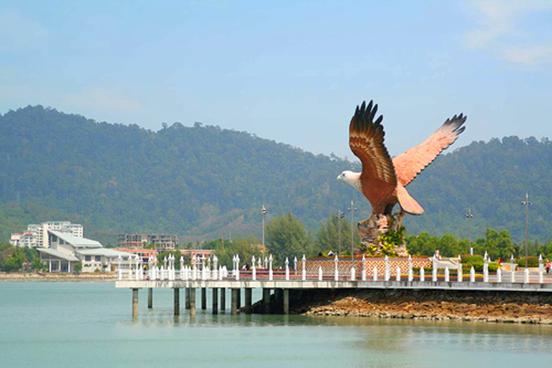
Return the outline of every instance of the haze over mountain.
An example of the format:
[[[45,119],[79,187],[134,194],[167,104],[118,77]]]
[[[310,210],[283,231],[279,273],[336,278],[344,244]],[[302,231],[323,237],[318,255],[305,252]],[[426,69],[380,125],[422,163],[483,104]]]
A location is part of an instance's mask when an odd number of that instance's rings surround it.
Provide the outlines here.
[[[49,108],[34,106],[0,114],[0,240],[6,240],[11,231],[23,230],[27,223],[64,219],[85,224],[86,235],[110,243],[118,232],[174,232],[188,239],[204,239],[260,233],[260,206],[264,202],[272,215],[292,212],[312,229],[338,209],[345,211],[353,195],[362,217],[370,210],[367,202],[335,178],[342,171],[359,165],[338,158],[311,154],[300,149],[245,133],[197,123],[191,128],[177,122],[154,133],[139,127],[95,122],[81,116],[65,114]],[[408,218],[407,225],[410,232],[428,231],[436,234],[448,231],[467,236],[469,232],[479,236],[486,226],[510,229],[517,239],[523,234],[524,216],[520,202],[527,190],[531,194],[533,205],[530,209],[530,233],[533,238],[550,239],[552,232],[552,205],[548,199],[552,194],[552,145],[550,141],[509,137],[488,142],[476,142],[440,157],[414,181],[409,190],[427,211],[422,217]],[[468,222],[463,215],[468,206],[476,215]]]

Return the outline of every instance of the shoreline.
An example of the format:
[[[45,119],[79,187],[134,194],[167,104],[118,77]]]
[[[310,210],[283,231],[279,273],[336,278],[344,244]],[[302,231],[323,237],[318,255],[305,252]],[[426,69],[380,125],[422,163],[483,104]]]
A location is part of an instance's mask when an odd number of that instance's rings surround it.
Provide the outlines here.
[[[38,273],[26,273],[18,272],[10,273],[0,272],[0,282],[11,281],[23,282],[28,281],[37,281],[60,282],[92,281],[105,282],[115,282],[117,277],[115,273],[102,273],[98,274],[94,273],[66,274]]]
[[[456,321],[498,323],[510,323],[552,325],[552,301],[549,296],[536,295],[524,296],[512,294],[469,292],[442,293],[418,291],[409,294],[399,291],[383,291],[379,290],[368,292],[348,292],[325,295],[311,296],[306,298],[302,297],[295,309],[297,313],[309,316],[339,316],[421,320],[446,321]]]

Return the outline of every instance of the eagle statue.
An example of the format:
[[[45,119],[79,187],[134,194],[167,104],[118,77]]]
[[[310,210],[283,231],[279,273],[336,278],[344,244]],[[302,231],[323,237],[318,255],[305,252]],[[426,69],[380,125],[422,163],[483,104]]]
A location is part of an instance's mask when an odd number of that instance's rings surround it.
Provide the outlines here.
[[[372,206],[372,214],[370,218],[358,224],[362,242],[375,242],[379,234],[387,231],[389,227],[397,228],[401,225],[404,214],[421,215],[425,210],[408,192],[406,188],[441,152],[454,143],[465,128],[466,116],[462,114],[456,115],[446,120],[441,127],[420,144],[393,158],[389,154],[384,142],[383,115],[376,116],[378,105],[371,101],[357,106],[349,126],[349,145],[351,150],[360,160],[362,164],[362,172],[344,171],[336,178],[352,186],[366,197]],[[400,206],[399,214],[393,215],[392,211],[396,204]],[[360,230],[364,224],[364,231]]]

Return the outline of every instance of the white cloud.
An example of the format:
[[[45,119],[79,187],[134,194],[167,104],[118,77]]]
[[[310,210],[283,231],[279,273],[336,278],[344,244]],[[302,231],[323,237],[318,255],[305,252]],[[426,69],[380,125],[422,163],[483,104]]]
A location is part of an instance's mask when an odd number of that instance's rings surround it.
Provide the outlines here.
[[[542,44],[533,42],[524,44],[519,41],[520,35],[525,39],[530,39],[542,38],[543,35],[537,35],[527,34],[522,25],[522,21],[534,13],[552,11],[552,1],[542,0],[527,0],[523,1],[509,0],[475,0],[470,3],[477,26],[466,33],[466,41],[469,47],[479,49],[485,49],[495,53],[506,61],[519,64],[528,64],[533,65],[551,62],[549,42]]]
[[[552,63],[552,46],[538,45],[537,46],[515,47],[510,48],[503,51],[503,58],[510,62],[519,64],[532,65],[545,64]]]

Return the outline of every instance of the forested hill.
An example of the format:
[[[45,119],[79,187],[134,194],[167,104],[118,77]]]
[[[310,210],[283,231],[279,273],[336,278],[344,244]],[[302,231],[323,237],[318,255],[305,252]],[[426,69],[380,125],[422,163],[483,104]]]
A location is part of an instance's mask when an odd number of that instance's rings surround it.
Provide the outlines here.
[[[84,224],[87,235],[109,243],[118,232],[170,232],[189,237],[211,237],[260,233],[259,207],[265,202],[272,215],[291,211],[313,229],[324,219],[339,208],[345,211],[353,191],[344,184],[336,181],[336,177],[342,170],[352,168],[350,162],[311,153],[245,133],[197,124],[190,128],[177,123],[155,132],[132,126],[101,123],[37,106],[8,112],[0,117],[0,239],[5,241],[10,231],[22,230],[26,224],[54,219],[65,219]],[[486,143],[477,142],[440,158],[413,183],[410,190],[426,210],[426,215],[408,220],[410,232],[425,230],[436,233],[451,231],[466,236],[468,222],[463,217],[466,207],[472,207],[474,214],[473,225],[479,232],[486,226],[510,228],[516,237],[521,236],[523,227],[522,197],[527,190],[533,196],[530,211],[531,233],[542,239],[551,239],[552,147],[549,141],[523,140],[513,137]],[[357,195],[358,207],[366,216],[369,206]]]

